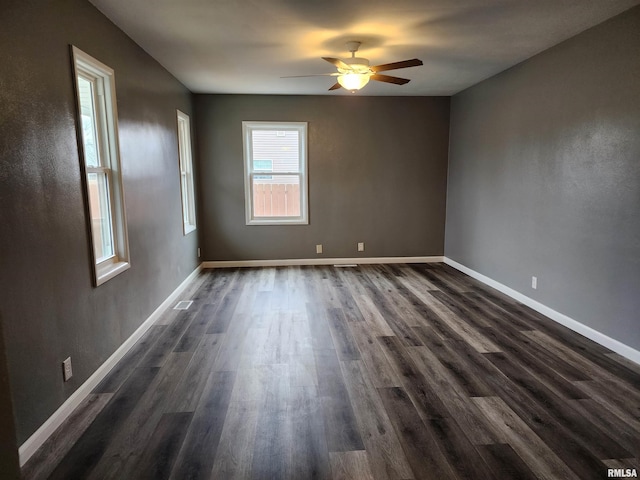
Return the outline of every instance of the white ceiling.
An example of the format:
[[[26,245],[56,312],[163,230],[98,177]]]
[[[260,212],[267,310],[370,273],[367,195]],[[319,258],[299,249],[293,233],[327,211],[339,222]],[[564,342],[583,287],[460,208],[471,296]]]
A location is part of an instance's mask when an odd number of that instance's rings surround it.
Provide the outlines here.
[[[349,56],[344,44],[350,40],[362,41],[359,56],[368,58],[373,65],[415,58],[422,59],[424,66],[384,73],[412,79],[404,86],[371,82],[357,95],[452,95],[633,6],[640,4],[640,0],[194,0],[89,0],[191,90],[202,93],[287,94],[350,94],[342,89],[331,92],[326,91],[335,82],[332,77],[284,78],[280,76],[327,73],[336,71],[334,67],[320,58],[324,56],[344,58]]]

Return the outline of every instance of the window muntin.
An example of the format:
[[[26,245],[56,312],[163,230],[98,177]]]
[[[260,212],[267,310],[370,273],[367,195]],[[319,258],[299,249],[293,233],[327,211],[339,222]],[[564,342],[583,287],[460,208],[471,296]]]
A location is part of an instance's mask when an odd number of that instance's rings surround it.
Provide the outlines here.
[[[246,223],[250,225],[257,224],[308,224],[307,175],[307,124],[303,122],[243,122],[243,128],[245,167],[245,191]]]
[[[183,231],[184,235],[188,234],[196,229],[195,194],[193,168],[191,145],[190,122],[188,116],[179,110],[177,112],[178,136],[179,159],[181,194],[183,225]]]
[[[81,144],[82,167],[85,177],[84,184],[86,192],[90,234],[94,263],[94,279],[96,287],[130,267],[127,232],[117,133],[117,117],[114,76],[113,70],[73,46],[72,52],[75,74],[78,115],[79,140]]]

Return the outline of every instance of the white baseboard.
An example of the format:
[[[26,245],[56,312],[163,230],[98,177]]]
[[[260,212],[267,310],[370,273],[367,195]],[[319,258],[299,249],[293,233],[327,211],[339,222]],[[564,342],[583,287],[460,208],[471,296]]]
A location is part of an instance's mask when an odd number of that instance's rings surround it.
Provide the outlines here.
[[[201,264],[187,277],[143,323],[84,383],[35,431],[19,448],[20,465],[23,466],[30,458],[81,403],[144,334],[158,319],[164,311],[174,303],[183,291],[196,277],[202,268]]]
[[[467,267],[445,256],[444,263],[460,271],[505,294],[539,312],[555,321],[636,363],[640,364],[640,351],[633,348],[569,317],[548,307],[541,303],[526,296],[521,293]]]
[[[444,256],[418,256],[416,257],[380,257],[358,258],[322,258],[300,259],[262,260],[220,261],[207,261],[202,263],[202,268],[222,268],[245,267],[263,267],[286,266],[332,265],[369,264],[419,263],[423,263],[444,262]]]

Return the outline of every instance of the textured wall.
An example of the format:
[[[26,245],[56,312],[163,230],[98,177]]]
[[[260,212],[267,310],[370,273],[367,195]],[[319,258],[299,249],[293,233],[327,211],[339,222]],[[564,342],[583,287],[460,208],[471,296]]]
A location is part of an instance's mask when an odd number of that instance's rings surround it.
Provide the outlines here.
[[[181,84],[86,1],[80,0],[3,2],[0,18],[0,50],[3,54],[0,81],[0,317],[3,323],[19,445],[27,439],[121,344],[196,267],[197,232],[184,238],[182,233],[175,108],[191,112],[191,95]],[[114,69],[118,103],[121,153],[132,268],[97,288],[93,287],[76,133],[75,105],[69,44],[76,46]],[[69,383],[62,382],[61,361],[70,355],[73,361],[74,377]]]
[[[398,97],[349,97],[210,95],[195,95],[203,222],[203,260],[229,260],[315,258],[315,244],[324,244],[324,257],[356,257],[441,255],[443,251],[448,135],[449,97],[404,98]],[[302,226],[246,226],[244,210],[243,159],[241,124],[242,120],[265,121],[308,121],[309,151],[309,186],[310,224]],[[366,252],[356,253],[356,242],[366,243]]]
[[[8,480],[16,479],[20,478],[20,471],[18,455],[18,448],[15,429],[15,420],[13,414],[13,407],[10,393],[9,378],[6,361],[6,353],[1,318],[0,316],[0,413],[0,451],[0,466],[1,478]]]
[[[450,153],[445,253],[449,257],[599,331],[637,349],[640,345],[640,160],[640,7],[636,7],[452,98]],[[538,276],[538,290],[531,289],[531,275]]]

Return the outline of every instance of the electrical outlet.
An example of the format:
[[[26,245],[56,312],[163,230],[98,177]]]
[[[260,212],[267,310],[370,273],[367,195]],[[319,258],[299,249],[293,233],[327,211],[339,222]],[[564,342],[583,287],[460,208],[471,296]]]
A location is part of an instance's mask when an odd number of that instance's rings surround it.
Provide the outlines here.
[[[64,360],[62,364],[63,368],[63,378],[65,382],[69,381],[73,375],[72,369],[71,358],[72,357],[69,357],[65,360]]]
[[[531,282],[531,286],[533,289],[537,289],[537,278],[536,276],[532,276]]]
[[[323,248],[322,244],[318,244],[317,246],[316,244],[316,253],[318,254],[322,254],[323,252]]]
[[[362,252],[365,251],[365,246],[364,242],[358,242],[357,245],[357,250],[358,252]]]
[[[198,246],[197,251],[197,255],[199,259],[201,256],[201,250]]]

